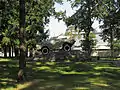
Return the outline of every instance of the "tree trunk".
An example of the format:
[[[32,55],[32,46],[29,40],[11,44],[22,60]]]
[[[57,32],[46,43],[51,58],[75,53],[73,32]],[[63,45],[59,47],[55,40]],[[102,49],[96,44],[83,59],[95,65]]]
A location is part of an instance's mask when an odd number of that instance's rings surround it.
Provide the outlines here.
[[[12,44],[11,50],[12,48],[12,58],[14,53],[14,48]]]
[[[88,51],[87,49],[88,55],[89,60],[91,57],[91,53],[92,49],[91,51],[91,45],[89,37],[92,26],[91,15],[91,0],[86,0],[88,7],[88,17],[89,15],[88,20],[88,26],[87,30],[88,28],[86,35],[86,39],[88,43],[87,45],[88,45],[87,47]]]
[[[29,57],[33,57],[33,48],[30,48],[30,53]]]
[[[86,35],[86,43],[87,41],[86,46],[86,50],[89,58],[91,56],[91,52],[90,43],[89,36],[90,32],[89,31]]]
[[[7,55],[7,47],[8,46],[4,45],[4,56],[6,59]]]
[[[20,35],[19,33],[20,37],[19,35],[20,45],[20,52],[19,63],[19,67],[18,78],[18,82],[20,82],[25,80],[25,69],[26,65],[25,58],[26,55],[25,54],[26,49],[25,48],[25,36],[24,38],[25,34],[24,36],[25,28],[25,0],[21,0],[19,1],[20,9],[20,19],[19,24],[20,30],[19,31]],[[23,71],[22,72],[22,73],[19,72]]]
[[[19,48],[17,47],[14,48],[15,53],[15,57],[18,57],[19,55]]]
[[[9,56],[11,59],[11,46],[9,44]]]
[[[112,59],[113,57],[113,29],[111,29],[110,40],[110,44],[111,54]]]
[[[28,57],[28,46],[27,44],[26,51],[26,57]]]

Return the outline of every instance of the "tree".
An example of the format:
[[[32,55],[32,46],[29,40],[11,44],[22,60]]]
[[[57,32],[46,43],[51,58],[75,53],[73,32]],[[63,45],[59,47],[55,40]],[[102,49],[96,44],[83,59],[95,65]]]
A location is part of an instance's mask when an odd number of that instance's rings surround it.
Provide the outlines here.
[[[93,47],[94,49],[97,43],[96,36],[93,32],[90,32],[89,39],[89,43],[90,47],[89,50],[90,48],[90,52],[91,54]],[[82,49],[85,50],[86,50],[86,47],[88,46],[86,46],[88,42],[86,40],[82,40],[81,45]],[[84,33],[83,35],[85,36]]]
[[[113,56],[113,54],[114,50],[113,52],[114,48],[114,40],[117,39],[115,40],[119,39],[119,38],[120,31],[119,33],[120,26],[119,22],[120,23],[119,21],[120,19],[119,15],[120,11],[118,6],[117,3],[118,2],[116,2],[113,0],[109,2],[106,2],[105,5],[107,10],[107,14],[103,16],[105,17],[102,18],[103,23],[104,24],[99,27],[102,29],[102,32],[101,36],[104,41],[106,41],[107,40],[109,44],[110,42],[111,53],[112,58]]]
[[[25,69],[26,65],[25,58],[26,55],[25,54],[26,49],[25,46],[25,32],[24,34],[25,30],[25,16],[26,18],[25,9],[25,0],[20,0],[19,3],[20,10],[19,13],[20,16],[18,17],[20,17],[19,22],[19,31],[20,35],[19,33],[20,46],[20,50],[19,63],[19,69],[18,76],[18,81],[22,81],[24,79],[25,73]],[[22,73],[23,74],[19,74],[21,71]]]
[[[61,14],[59,12],[55,12],[55,10],[54,6],[55,2],[60,3],[62,3],[62,0],[54,0],[56,1],[50,0],[26,0],[25,7],[26,11],[25,12],[26,16],[25,33],[24,31],[26,38],[25,36],[25,41],[27,47],[35,46],[35,44],[42,41],[42,40],[47,38],[48,37],[47,33],[48,31],[45,32],[44,30],[44,26],[49,23],[49,17],[55,15],[58,19]],[[14,46],[15,52],[15,56],[19,56],[18,50],[19,48],[20,40],[18,36],[19,36],[19,1],[13,0],[2,0],[0,4],[0,30],[1,36],[3,36],[2,33],[4,33],[7,29],[9,34],[8,36],[7,34],[7,38],[9,38],[10,42],[11,45],[7,45],[11,48],[13,48]],[[29,46],[27,46],[28,43]],[[34,43],[35,41],[36,43]],[[2,46],[4,46],[3,44]],[[1,40],[2,42],[2,39]],[[10,52],[10,49],[9,50]]]
[[[103,31],[104,35],[102,35],[104,39],[108,39],[106,38],[110,37],[109,41],[111,44],[111,51],[113,47],[113,30],[114,32],[114,36],[117,40],[120,37],[119,32],[120,34],[119,26],[119,22],[120,4],[119,0],[76,0],[72,3],[73,7],[76,6],[74,7],[79,7],[79,8],[74,15],[73,15],[66,20],[66,22],[68,26],[70,25],[74,25],[79,28],[81,29],[79,30],[84,30],[85,33],[86,51],[88,51],[90,56],[90,41],[89,39],[90,31],[92,31],[93,30],[92,25],[94,21],[94,19],[96,19],[100,21],[100,22],[103,21],[103,23],[107,23],[100,27],[105,29],[107,29]],[[69,0],[71,1],[73,0]],[[111,22],[112,21],[114,22]]]
[[[48,23],[49,21],[49,17],[52,15],[54,15],[55,11],[54,5],[55,1],[51,0],[27,0],[25,3],[25,0],[20,0],[19,3],[20,9],[19,28],[19,34],[20,32],[19,36],[20,46],[20,51],[19,66],[20,69],[18,73],[18,77],[19,79],[19,75],[21,71],[23,72],[21,76],[20,74],[20,78],[22,78],[25,74],[25,73],[24,69],[26,65],[25,58],[26,54],[25,56],[26,46],[25,48],[26,44],[25,39],[31,38],[29,39],[31,39],[30,42],[32,41],[36,41],[34,39],[37,35],[37,33],[41,33],[42,31],[42,34],[46,34],[44,32],[44,25]],[[29,33],[31,34],[27,35],[30,37],[24,37]],[[61,2],[61,0],[56,0],[57,2]],[[45,35],[41,35],[45,37],[42,38],[46,38]],[[24,21],[26,20],[27,22]]]
[[[120,40],[115,40],[114,39],[113,44],[114,49],[120,50]]]
[[[62,3],[62,0],[55,0],[56,1],[51,0],[36,0],[38,1],[33,0],[29,1],[31,0],[27,0],[26,3],[26,37],[27,35],[26,40],[27,45],[26,45],[30,51],[32,52],[33,48],[35,48],[36,44],[39,43],[45,39],[49,36],[48,33],[49,30],[45,31],[44,32],[45,26],[46,25],[49,23],[50,16],[56,16],[54,17],[58,18],[60,17],[62,13],[60,12],[55,12],[55,8],[54,7],[55,1],[58,3]],[[31,52],[30,57],[31,56],[33,56]]]
[[[9,46],[11,45],[15,47],[15,55],[19,54],[18,53],[18,48],[17,50],[18,46],[20,50],[19,63],[19,68],[20,73],[22,70],[23,74],[21,77],[23,77],[25,73],[24,69],[26,65],[25,59],[25,55],[27,44],[31,48],[35,47],[35,45],[39,42],[40,42],[48,37],[48,31],[45,32],[44,29],[45,25],[49,23],[50,16],[54,16],[58,18],[61,16],[61,13],[55,11],[54,5],[56,2],[62,4],[62,0],[18,0],[20,1],[14,0],[1,0],[0,3],[0,31],[1,39],[2,43]]]
[[[13,13],[13,8],[14,4],[15,4],[17,3],[13,1],[15,0],[1,0],[0,3],[1,4],[0,7],[0,30],[1,36],[4,38],[1,39],[2,43],[1,43],[3,47],[4,51],[4,56],[7,57],[7,46],[9,46],[9,56],[11,56],[11,47],[13,44],[12,40],[13,42],[13,40],[11,36],[14,36],[12,34],[14,33],[11,33],[13,26],[12,22],[11,24],[12,19],[11,19],[14,15],[13,16],[14,11]],[[7,43],[6,41],[7,39]]]
[[[79,8],[74,15],[73,15],[66,20],[66,22],[67,26],[71,25],[75,25],[76,28],[80,28],[78,29],[85,32],[85,36],[84,37],[85,39],[86,40],[82,41],[86,43],[82,45],[85,45],[84,51],[85,50],[87,53],[89,57],[91,54],[90,46],[90,42],[89,35],[90,37],[90,32],[93,31],[92,25],[94,21],[94,20],[96,17],[98,13],[95,13],[99,11],[96,11],[96,9],[98,5],[96,0],[75,0],[72,5],[74,6],[72,7],[79,7]]]

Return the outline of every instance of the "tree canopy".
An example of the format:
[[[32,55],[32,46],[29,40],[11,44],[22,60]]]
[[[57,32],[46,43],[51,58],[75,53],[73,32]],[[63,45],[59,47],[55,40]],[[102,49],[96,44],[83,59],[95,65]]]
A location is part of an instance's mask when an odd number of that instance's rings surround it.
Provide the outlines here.
[[[120,4],[119,0],[73,0],[75,1],[71,0],[71,4],[72,8],[77,7],[78,9],[75,14],[74,14],[70,17],[67,18],[66,21],[67,26],[74,25],[77,29],[78,27],[80,31],[84,31],[85,33],[85,38],[84,36],[85,40],[83,42],[85,41],[87,43],[85,44],[84,44],[86,51],[89,51],[90,49],[90,41],[89,36],[90,38],[90,32],[94,30],[92,26],[92,25],[94,22],[94,20],[100,20],[98,21],[103,22],[103,25],[100,26],[102,32],[101,36],[103,40],[108,40],[109,43],[111,43],[110,47],[113,48],[112,42],[113,44],[113,39],[115,39],[119,40],[120,32],[119,28],[120,26],[119,22],[120,8]]]

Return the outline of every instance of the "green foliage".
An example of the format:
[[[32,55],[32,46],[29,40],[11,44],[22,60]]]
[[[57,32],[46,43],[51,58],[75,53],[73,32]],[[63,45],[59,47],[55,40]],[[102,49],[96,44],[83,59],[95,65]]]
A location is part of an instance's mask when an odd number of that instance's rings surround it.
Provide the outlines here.
[[[90,35],[89,35],[89,41],[88,40],[84,40],[82,41],[81,46],[83,50],[85,50],[85,51],[89,49],[90,50],[90,53],[92,52],[92,48],[94,48],[96,45],[97,44],[96,35],[94,33],[90,33]],[[88,44],[90,45],[88,46]],[[90,47],[89,47],[90,46]]]
[[[77,0],[73,1],[72,5],[73,9],[74,7],[78,7],[78,9],[75,14],[74,14],[70,17],[66,19],[66,22],[67,26],[73,25],[80,30],[79,32],[83,31],[84,33],[85,31],[84,38],[85,40],[82,41],[82,46],[83,50],[85,50],[88,54],[89,56],[92,50],[91,49],[94,41],[92,40],[91,39],[90,32],[95,30],[93,29],[92,25],[94,21],[96,17],[97,19],[97,15],[98,15],[96,10],[97,10],[98,3],[97,0]]]
[[[19,39],[15,39],[14,42],[15,45],[19,46],[20,44],[20,43]]]
[[[82,0],[74,0],[73,4],[72,2],[72,7],[79,7],[79,5],[80,5]]]
[[[44,32],[45,26],[46,25],[49,23],[50,16],[54,16],[53,15],[57,18],[59,18],[57,19],[63,18],[64,14],[63,12],[55,12],[55,10],[54,6],[55,2],[62,4],[62,0],[41,0],[35,1],[33,0],[29,1],[30,0],[26,1],[26,36],[27,44],[30,45],[30,48],[33,44],[35,47],[35,44],[39,43],[43,40],[47,38],[48,38],[49,34],[48,36],[49,30],[45,31]]]
[[[97,4],[95,0],[88,0],[90,1],[84,0],[77,0],[73,1],[74,6],[73,4],[73,9],[74,7],[79,6],[79,8],[76,12],[75,14],[70,17],[66,19],[66,22],[67,26],[71,25],[75,25],[77,27],[81,30],[83,30],[87,32],[88,28],[88,27],[92,29],[90,30],[93,30],[91,26],[93,22],[92,20],[94,20],[96,12],[95,11],[96,7],[97,9],[96,4]]]
[[[120,40],[115,40],[113,43],[114,50],[115,49],[120,49]]]
[[[109,1],[111,2],[105,2],[104,5],[106,5],[107,15],[104,15],[103,19],[102,17],[103,25],[100,26],[101,30],[102,28],[102,34],[100,35],[104,41],[108,41],[108,42],[110,45],[111,50],[112,50],[114,49],[114,45],[116,49],[117,48],[116,45],[118,44],[114,44],[117,42],[116,40],[119,40],[120,36],[119,33],[120,35],[120,29],[119,31],[120,27],[120,22],[119,21],[120,17],[119,16],[120,12],[117,0],[116,2],[113,0]],[[112,51],[111,51],[111,55],[112,55]],[[115,39],[115,42],[114,41]]]
[[[45,27],[49,22],[50,16],[54,16],[59,19],[62,19],[65,15],[65,13],[63,12],[55,12],[55,6],[54,8],[55,3],[57,3],[62,4],[62,0],[25,0],[25,10],[26,16],[25,14],[26,19],[25,30],[26,28],[25,32],[26,44],[30,46],[29,47],[35,46],[35,44],[36,44],[47,38],[48,38],[49,34],[48,36],[49,31],[44,31]],[[8,40],[10,41],[9,43],[18,47],[20,43],[19,38],[19,19],[19,1],[15,0],[1,0],[0,3],[0,34],[2,34],[5,38],[1,41],[3,42],[7,44],[8,44]],[[7,33],[6,31],[7,29]]]
[[[75,29],[75,27],[73,26],[69,26],[65,33],[66,36],[71,36],[69,37],[76,39],[74,38],[80,39],[81,37],[79,30],[80,29]]]
[[[28,44],[29,48],[35,48],[36,44],[36,40],[35,39],[31,39],[27,41],[27,46]]]
[[[18,38],[17,31],[16,27],[18,26],[18,21],[19,23],[18,18],[18,10],[17,12],[18,6],[18,1],[14,0],[2,0],[1,2],[0,0],[0,4],[3,4],[1,5],[0,6],[0,12],[1,10],[0,15],[1,20],[0,27],[0,31],[2,32],[0,32],[3,37],[2,39],[2,43],[3,45],[1,46],[6,45],[14,45],[14,40]]]
[[[3,37],[2,42],[3,45],[8,45],[10,43],[10,39],[7,37]]]
[[[115,38],[119,38],[119,32],[120,34],[119,29],[120,29],[119,26],[120,26],[119,23],[119,17],[116,16],[116,13],[112,13],[114,14],[104,17],[103,23],[104,24],[99,27],[103,30],[101,36],[104,41],[109,40],[111,35],[111,33],[114,37]],[[112,22],[111,23],[111,21],[112,21]]]
[[[89,39],[91,42],[90,43],[92,44],[90,44],[93,49],[94,45],[95,47],[97,43],[96,36],[94,33],[90,33]]]
[[[62,20],[65,21],[66,17],[66,11],[58,11],[60,12],[55,12],[54,14],[55,18],[59,19],[58,20],[58,21]]]
[[[75,1],[70,0],[72,3],[72,8],[77,7],[78,9],[75,14],[70,17],[67,18],[66,21],[67,26],[73,25],[80,30],[85,32],[85,37],[84,35],[85,41],[84,39],[82,43],[83,49],[86,49],[86,51],[90,50],[91,45],[95,45],[91,43],[94,41],[90,40],[90,32],[93,31],[92,25],[95,19],[100,20],[98,21],[103,21],[104,24],[99,27],[102,28],[103,32],[101,35],[101,36],[104,41],[107,40],[108,40],[109,43],[111,43],[111,49],[113,46],[113,39],[118,39],[119,41],[120,37],[120,32],[119,28],[120,22],[119,24],[120,16],[120,12],[119,8],[120,8],[119,0],[73,0]]]
[[[63,4],[62,2],[64,1],[62,0],[56,0],[54,1],[60,4]]]

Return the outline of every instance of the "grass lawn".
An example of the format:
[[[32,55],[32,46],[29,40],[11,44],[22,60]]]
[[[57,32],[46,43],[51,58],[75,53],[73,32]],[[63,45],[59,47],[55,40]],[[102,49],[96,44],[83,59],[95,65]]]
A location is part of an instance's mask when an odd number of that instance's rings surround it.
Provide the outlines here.
[[[0,62],[0,90],[119,90],[120,88],[120,67],[116,67],[116,66],[110,63],[105,63],[89,62],[65,63],[47,62],[39,62],[41,61],[34,62],[36,61],[31,62],[27,62],[27,69],[26,67],[27,78],[26,82],[20,84],[16,82],[17,73],[18,69],[18,61],[14,59],[2,59],[1,57]]]

